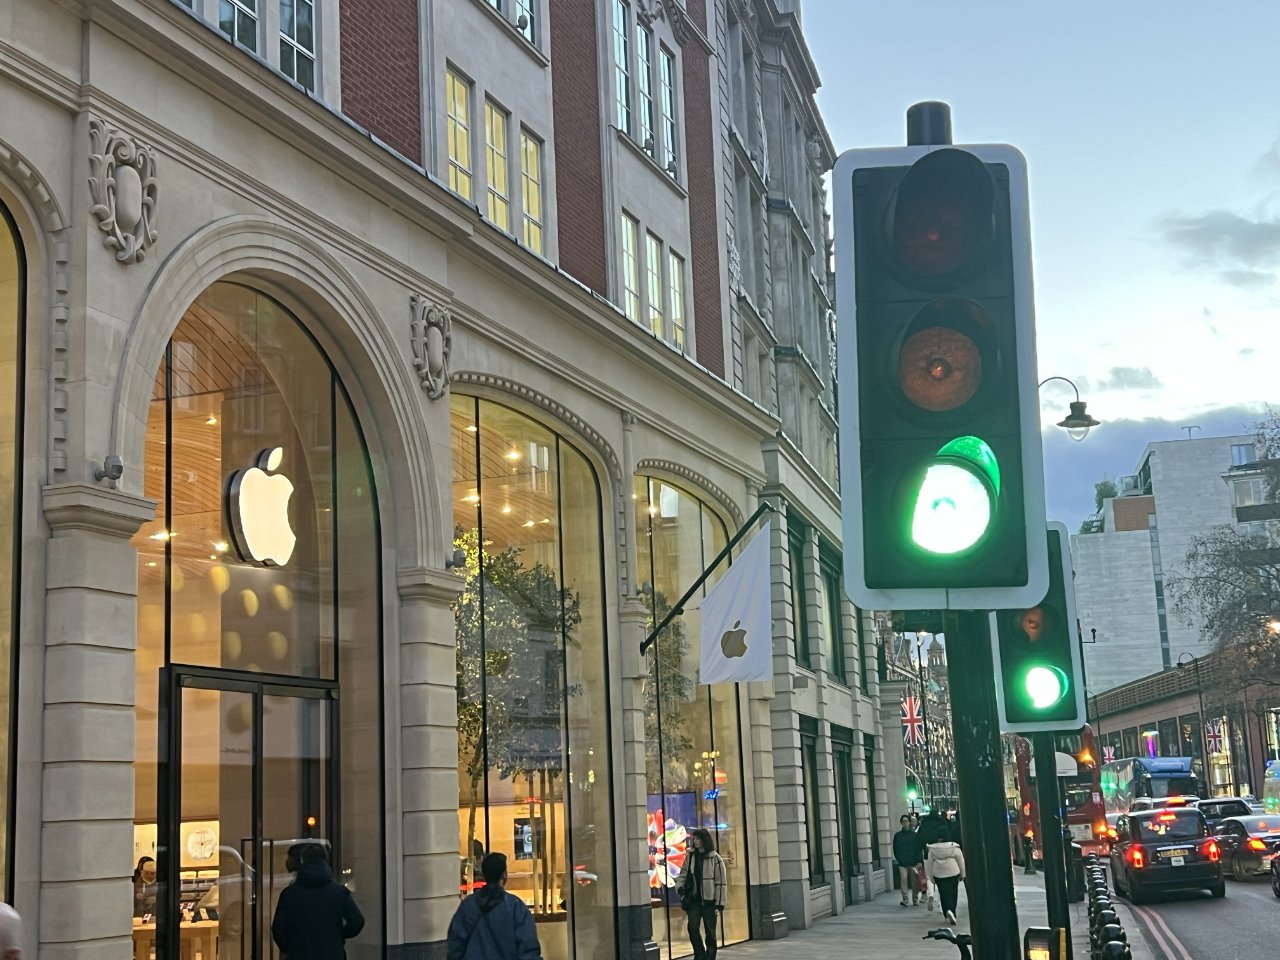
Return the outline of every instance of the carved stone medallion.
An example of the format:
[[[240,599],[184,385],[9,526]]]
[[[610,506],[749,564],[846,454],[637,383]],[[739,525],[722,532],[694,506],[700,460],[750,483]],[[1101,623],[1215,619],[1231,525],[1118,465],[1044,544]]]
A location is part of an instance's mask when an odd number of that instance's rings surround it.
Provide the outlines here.
[[[411,297],[411,344],[414,366],[423,388],[430,399],[437,399],[444,395],[449,383],[449,364],[451,348],[451,316],[448,309],[419,295]]]
[[[144,259],[147,248],[155,243],[157,236],[154,224],[158,194],[155,152],[151,147],[110,127],[101,120],[91,119],[89,128],[91,143],[89,186],[93,203],[90,211],[105,234],[104,245],[115,252],[116,259],[123,263],[135,263]]]

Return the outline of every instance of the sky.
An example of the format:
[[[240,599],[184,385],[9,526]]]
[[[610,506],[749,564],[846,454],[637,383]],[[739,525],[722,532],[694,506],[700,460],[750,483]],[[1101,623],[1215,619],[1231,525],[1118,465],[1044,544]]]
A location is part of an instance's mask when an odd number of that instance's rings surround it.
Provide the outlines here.
[[[905,110],[916,101],[941,100],[951,104],[954,143],[1013,143],[1027,158],[1030,182],[1039,377],[1064,376],[1074,381],[1100,425],[1078,444],[1051,424],[1065,416],[1072,387],[1057,380],[1041,390],[1049,516],[1073,529],[1094,510],[1093,483],[1133,473],[1147,442],[1188,436],[1248,433],[1268,402],[1280,401],[1272,373],[1280,367],[1280,282],[1280,71],[1276,71],[1280,1],[1238,0],[1220,6],[1176,0],[1078,0],[1071,4],[1001,0],[803,0],[802,25],[822,82],[817,101],[836,149],[905,145]]]

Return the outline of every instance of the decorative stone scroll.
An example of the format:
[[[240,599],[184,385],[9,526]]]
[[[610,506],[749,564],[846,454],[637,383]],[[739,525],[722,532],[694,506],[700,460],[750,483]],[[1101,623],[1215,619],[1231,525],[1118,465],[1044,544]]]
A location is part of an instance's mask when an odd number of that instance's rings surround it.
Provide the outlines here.
[[[158,196],[158,185],[155,178],[156,158],[153,148],[107,125],[104,121],[91,118],[89,128],[91,145],[89,186],[93,204],[90,211],[105,234],[104,245],[113,252],[120,263],[137,263],[145,258],[147,248],[155,243],[157,235],[154,223]]]
[[[411,345],[413,356],[413,363],[423,389],[431,400],[438,399],[443,396],[449,386],[449,365],[451,349],[451,315],[447,308],[428,300],[419,294],[411,297]]]

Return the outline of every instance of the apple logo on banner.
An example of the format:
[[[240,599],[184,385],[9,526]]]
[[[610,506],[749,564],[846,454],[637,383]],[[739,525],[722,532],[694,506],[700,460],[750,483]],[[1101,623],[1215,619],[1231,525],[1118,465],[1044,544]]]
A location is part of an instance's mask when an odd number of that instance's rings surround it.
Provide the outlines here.
[[[254,467],[236,472],[230,479],[228,510],[232,535],[238,552],[243,560],[278,566],[286,565],[295,547],[296,537],[289,520],[288,505],[295,487],[288,477],[277,473],[283,458],[283,448],[276,447],[260,452]]]
[[[722,635],[721,642],[722,652],[726,658],[738,658],[745,655],[747,647],[745,639],[747,631],[740,627],[741,620],[736,620],[733,629],[728,630]]]

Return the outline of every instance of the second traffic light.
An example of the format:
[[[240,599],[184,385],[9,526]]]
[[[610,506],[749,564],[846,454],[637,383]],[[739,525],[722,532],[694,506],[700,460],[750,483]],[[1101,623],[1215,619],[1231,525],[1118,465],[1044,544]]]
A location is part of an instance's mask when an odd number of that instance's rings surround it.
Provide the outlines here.
[[[985,609],[1024,605],[1043,595],[1048,576],[1039,544],[1045,519],[1036,372],[1025,161],[1011,146],[969,146],[963,148],[922,146],[848,151],[837,163],[832,184],[836,205],[842,482],[848,591],[857,604],[880,609]]]
[[[1047,530],[1047,554],[1050,576],[1049,588],[1040,602],[1026,608],[991,613],[993,652],[1001,731],[1022,733],[1079,729],[1086,721],[1085,694],[1082,681],[1082,647],[1076,632],[1076,615],[1067,529],[1062,523],[1050,523]]]

